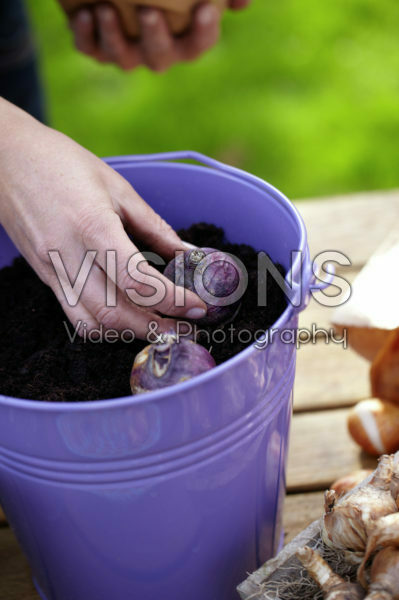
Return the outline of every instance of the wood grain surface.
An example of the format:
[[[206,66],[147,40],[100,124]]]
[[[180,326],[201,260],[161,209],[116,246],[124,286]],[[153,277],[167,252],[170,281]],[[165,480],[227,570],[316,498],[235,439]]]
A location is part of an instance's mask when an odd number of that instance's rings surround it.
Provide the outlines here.
[[[20,550],[13,533],[8,527],[1,527],[0,532],[0,600],[41,600],[34,587],[31,579],[29,567],[25,558]]]
[[[300,347],[297,354],[297,367],[294,391],[294,411],[298,412],[306,410],[318,410],[353,405],[360,400],[370,396],[369,370],[370,363],[350,349],[340,344],[329,343],[319,340],[316,345],[312,344],[307,344]]]
[[[299,414],[295,415],[292,422],[287,478],[287,491],[292,492],[298,492],[316,490],[325,490],[338,478],[361,468],[375,468],[377,459],[362,452],[348,434],[346,422],[349,409],[333,409]]]
[[[399,219],[399,190],[356,194],[324,199],[317,199],[297,201],[295,203],[307,227],[311,257],[326,250],[337,250],[346,254],[354,266],[362,266],[386,237],[388,231],[395,227]]]
[[[287,494],[285,499],[283,525],[284,523],[284,544],[288,543],[305,528],[311,523],[323,515],[324,492],[318,491],[316,492],[311,492],[295,494]]]

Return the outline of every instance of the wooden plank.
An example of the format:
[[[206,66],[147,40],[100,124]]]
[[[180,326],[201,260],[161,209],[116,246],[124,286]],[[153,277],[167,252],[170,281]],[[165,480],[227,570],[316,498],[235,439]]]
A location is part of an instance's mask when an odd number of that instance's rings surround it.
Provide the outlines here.
[[[40,600],[31,580],[30,572],[26,560],[19,547],[12,531],[7,526],[0,528],[0,566],[1,570],[0,585],[0,600]]]
[[[370,396],[369,371],[370,363],[349,348],[345,348],[340,344],[318,340],[316,345],[311,343],[301,346],[298,351],[297,358],[297,368],[294,391],[294,412],[325,409],[353,405],[360,400]]]
[[[311,523],[319,518],[323,514],[324,492],[309,492],[300,494],[287,494],[284,505],[283,521],[284,531],[284,544],[287,544]]]
[[[310,249],[312,258],[320,252],[327,250],[339,250],[348,256],[353,265],[360,266],[364,264],[373,252],[385,238],[388,231],[394,227],[399,218],[399,190],[365,193],[315,200],[296,201],[295,203],[306,224],[308,232]]]
[[[364,453],[351,438],[347,430],[346,420],[349,409],[335,409],[294,415],[292,425],[288,462],[287,481],[287,491],[292,492],[297,492],[325,490],[338,478],[359,469],[376,467],[377,459]]]
[[[351,406],[360,400],[369,397],[370,393],[369,378],[369,362],[342,344],[334,343],[339,340],[340,336],[331,335],[332,328],[331,318],[334,308],[321,306],[313,297],[306,310],[301,313],[299,321],[299,329],[301,336],[310,335],[310,341],[301,345],[298,351],[297,370],[294,399],[294,411],[318,410],[332,408]],[[352,270],[343,275],[351,284],[359,271]]]

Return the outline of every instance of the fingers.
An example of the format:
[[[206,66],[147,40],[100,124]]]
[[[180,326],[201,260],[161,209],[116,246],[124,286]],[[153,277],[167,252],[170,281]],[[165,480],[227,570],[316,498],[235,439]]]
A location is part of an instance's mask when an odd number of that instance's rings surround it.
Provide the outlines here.
[[[151,331],[150,322],[156,322],[157,332],[161,333],[176,329],[176,322],[171,319],[164,319],[152,311],[135,306],[125,300],[122,293],[118,291],[114,300],[112,294],[108,298],[106,292],[107,287],[105,274],[95,263],[90,273],[80,299],[79,308],[81,314],[85,311],[89,314],[87,330],[91,330],[94,322],[103,327],[104,331],[115,330],[119,332],[132,332],[138,339],[146,339],[147,334]]]
[[[131,43],[126,37],[123,31],[119,16],[115,10],[111,7],[106,5],[98,5],[95,9],[97,28],[101,49],[108,61],[117,64],[124,70],[130,70],[136,68],[142,61],[140,50],[137,44]]]
[[[80,337],[95,330],[100,332],[103,327],[103,333],[111,330],[115,330],[120,333],[133,333],[134,338],[145,340],[152,329],[156,334],[165,333],[176,330],[176,321],[167,318],[163,318],[151,311],[146,311],[127,303],[121,293],[117,294],[116,304],[109,303],[106,294],[106,275],[97,265],[93,265],[81,296],[76,306],[70,306],[61,288],[55,278],[51,280],[50,285],[72,326],[68,327],[71,337],[77,332]],[[129,334],[126,339],[131,339]]]
[[[74,14],[70,19],[70,26],[74,34],[75,46],[79,51],[88,55],[94,56],[97,51],[97,45],[95,33],[95,25],[93,13],[88,9],[83,9]]]
[[[161,72],[165,70],[173,64],[177,60],[174,38],[170,32],[165,18],[162,12],[156,9],[143,7],[138,12],[140,31],[140,43],[144,64],[154,71]]]
[[[121,220],[115,212],[99,215],[91,228],[86,230],[83,235],[83,240],[85,247],[98,249],[96,260],[102,269],[106,271],[106,250],[115,250],[116,261],[115,274],[110,273],[111,278],[123,293],[123,297],[141,307],[145,307],[151,311],[156,311],[166,315],[191,319],[199,319],[206,315],[206,307],[202,300],[195,294],[181,287],[175,285],[147,263],[124,231]]]
[[[194,13],[192,25],[190,31],[180,39],[176,39],[176,44],[178,48],[180,59],[185,61],[194,59],[213,46],[218,41],[220,34],[220,26],[221,14],[217,7],[211,4],[203,4],[198,7]]]
[[[94,10],[82,9],[75,14],[70,20],[70,25],[75,37],[75,44],[78,50],[95,58],[101,62],[113,62],[125,70],[131,70],[143,63],[153,71],[162,72],[178,61],[188,61],[196,58],[215,44],[219,38],[221,13],[215,5],[204,3],[197,7],[194,13],[191,27],[187,33],[180,37],[174,37],[170,31],[165,17],[162,11],[153,8],[143,7],[138,10],[138,15],[141,35],[139,41],[132,41],[126,37],[117,11],[109,5],[101,4],[96,6]],[[249,0],[231,0],[231,8],[239,8],[245,6]]]
[[[63,292],[58,280],[54,277],[51,277],[48,283],[56,296],[65,314],[75,330],[77,330],[79,336],[82,337],[85,329],[89,331],[93,329],[97,329],[99,324],[95,318],[81,301],[75,306],[70,306]]]
[[[82,9],[70,18],[70,26],[73,32],[75,40],[75,45],[78,50],[92,57],[101,62],[110,62],[116,64],[125,70],[131,70],[135,68],[143,62],[139,45],[129,40],[125,35],[117,11],[110,6],[101,3],[92,10],[88,9]]]
[[[139,12],[140,29],[141,33],[140,44],[144,63],[152,70],[162,72],[179,60],[185,61],[194,59],[213,46],[219,38],[221,13],[214,5],[206,3],[198,7],[194,13],[192,25],[188,33],[180,38],[175,38],[170,32],[165,18],[161,11],[150,8],[142,8]]]

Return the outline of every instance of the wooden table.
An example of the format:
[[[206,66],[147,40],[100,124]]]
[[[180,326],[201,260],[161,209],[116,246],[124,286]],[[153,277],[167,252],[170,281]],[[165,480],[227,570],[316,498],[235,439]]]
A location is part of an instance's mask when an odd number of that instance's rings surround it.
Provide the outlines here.
[[[350,407],[360,400],[369,397],[369,363],[350,350],[321,338],[317,338],[314,343],[309,343],[299,348],[295,389],[294,412],[291,434],[287,481],[287,494],[284,514],[286,541],[292,539],[297,533],[322,514],[323,491],[337,478],[359,468],[375,467],[376,460],[362,452],[349,437],[346,427],[346,418]],[[338,250],[345,253],[351,260],[352,266],[337,268],[337,274],[352,280],[386,235],[387,231],[399,221],[399,191],[395,191],[298,202],[298,207],[307,225],[312,258],[323,250]],[[12,533],[0,516],[0,600],[40,600],[30,580],[29,569]],[[300,327],[310,328],[312,323],[316,323],[317,327],[329,329],[332,309],[321,306],[313,299],[306,311],[301,315]]]
[[[298,352],[297,370],[294,398],[294,412],[291,435],[287,479],[287,494],[284,514],[286,542],[290,541],[295,535],[323,513],[323,492],[338,478],[352,471],[363,468],[376,468],[376,459],[361,451],[348,435],[346,422],[350,407],[359,401],[370,397],[369,373],[370,363],[352,351],[332,342],[327,345],[324,338],[317,338],[316,343],[302,346]],[[312,258],[325,249],[338,250],[350,258],[351,266],[337,268],[337,273],[351,282],[371,255],[384,240],[389,230],[396,226],[399,215],[399,190],[355,195],[318,201],[306,201],[297,204],[307,226]],[[308,308],[301,314],[299,327],[309,328],[313,322],[320,328],[329,328],[333,309],[324,307],[312,300]]]

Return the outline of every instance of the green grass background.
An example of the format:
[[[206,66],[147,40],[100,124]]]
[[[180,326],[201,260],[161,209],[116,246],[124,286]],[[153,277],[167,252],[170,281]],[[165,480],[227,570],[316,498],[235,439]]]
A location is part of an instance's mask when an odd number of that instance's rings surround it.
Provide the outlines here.
[[[399,3],[395,0],[254,0],[251,8],[239,13],[225,15],[221,43],[196,63],[180,65],[161,75],[141,69],[127,74],[110,65],[99,65],[75,51],[63,14],[54,0],[28,0],[39,48],[52,125],[101,156],[117,154],[193,149],[242,167],[268,180],[293,198],[306,197],[399,186]]]

